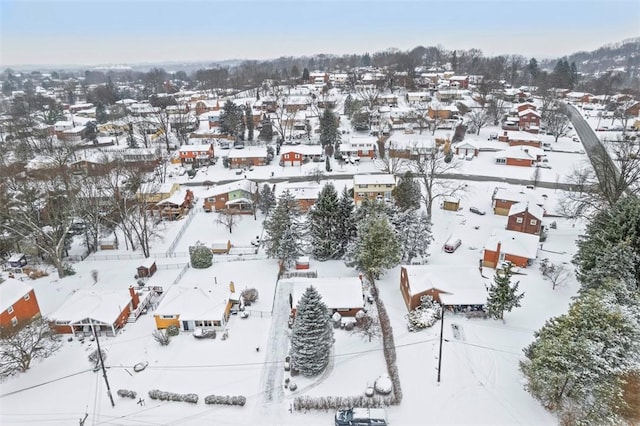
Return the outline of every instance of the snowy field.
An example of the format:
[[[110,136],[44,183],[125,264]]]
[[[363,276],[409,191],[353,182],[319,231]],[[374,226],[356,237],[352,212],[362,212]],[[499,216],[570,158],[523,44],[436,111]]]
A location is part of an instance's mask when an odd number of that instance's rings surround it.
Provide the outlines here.
[[[100,342],[107,353],[108,374],[116,405],[112,409],[101,374],[92,371],[87,357],[96,343],[64,340],[63,349],[51,358],[34,364],[28,372],[1,383],[0,424],[7,425],[36,424],[57,425],[76,424],[87,413],[91,425],[184,425],[221,424],[327,425],[332,423],[332,412],[290,413],[289,408],[295,395],[335,396],[360,395],[386,370],[379,338],[371,342],[344,330],[335,330],[336,345],[328,372],[316,380],[293,378],[299,388],[294,392],[281,389],[282,398],[267,403],[264,380],[271,368],[282,373],[282,360],[268,350],[270,343],[289,332],[285,323],[273,323],[270,315],[258,313],[271,311],[276,294],[277,263],[274,259],[229,261],[223,255],[215,257],[213,267],[203,270],[189,269],[175,286],[227,286],[233,280],[237,289],[256,287],[261,297],[251,308],[257,312],[248,318],[230,317],[228,340],[198,340],[184,332],[163,348],[150,336],[154,329],[152,312],[125,327],[116,337],[103,337]],[[505,315],[505,322],[462,317],[448,313],[445,317],[441,383],[437,384],[439,325],[417,333],[408,333],[405,318],[407,311],[399,290],[399,267],[389,271],[377,282],[393,326],[404,399],[401,405],[387,410],[392,425],[448,424],[553,424],[555,419],[524,391],[518,363],[522,358],[522,348],[532,341],[534,332],[550,317],[564,312],[577,287],[574,277],[555,290],[541,277],[536,264],[517,277],[525,294],[521,307]],[[496,184],[471,182],[462,197],[462,211],[456,212],[434,209],[433,241],[428,264],[477,267],[484,242],[494,228],[505,228],[506,217],[491,214],[491,195]],[[124,250],[116,252],[105,251],[74,265],[77,274],[59,281],[54,274],[32,282],[44,315],[52,313],[76,288],[125,288],[136,283],[133,277],[141,259],[97,260],[101,254],[132,254]],[[174,253],[185,253],[193,243],[225,239],[244,246],[262,232],[262,217],[245,216],[232,233],[214,221],[215,214],[198,211],[182,234]],[[547,257],[554,262],[569,262],[575,249],[575,240],[583,230],[581,224],[555,218],[559,227],[551,230],[538,259]],[[183,402],[157,402],[146,396],[150,389],[199,394],[200,402],[194,405]],[[311,263],[321,277],[357,277],[357,272],[338,261]],[[245,395],[248,401],[243,408],[204,405],[205,395]],[[156,241],[151,252],[165,252],[184,223],[165,223],[164,239]],[[167,286],[174,282],[180,269],[160,269],[147,284]],[[462,236],[462,245],[453,255],[442,252],[442,243],[453,233]],[[145,405],[115,396],[116,389],[132,389],[145,399]],[[538,190],[538,195],[545,193],[548,212],[562,193],[554,190]],[[157,258],[158,265],[188,263],[187,257]],[[146,370],[136,374],[131,368],[138,362],[149,362]],[[483,217],[469,212],[471,204],[488,212]],[[90,271],[99,270],[99,280],[94,286]],[[450,325],[456,324],[462,332],[455,339]],[[502,184],[498,186],[520,191],[525,188]],[[494,271],[484,268],[484,275],[490,277]]]

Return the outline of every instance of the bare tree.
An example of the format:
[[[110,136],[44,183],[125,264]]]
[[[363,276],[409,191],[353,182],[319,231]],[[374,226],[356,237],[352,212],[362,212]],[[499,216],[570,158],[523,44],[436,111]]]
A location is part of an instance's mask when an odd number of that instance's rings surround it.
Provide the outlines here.
[[[504,115],[506,110],[505,101],[499,98],[492,98],[489,102],[487,108],[487,113],[490,120],[494,125],[498,125],[502,119]]]
[[[564,264],[555,264],[551,262],[546,258],[541,261],[540,266],[540,270],[543,276],[549,279],[552,283],[552,289],[554,289],[558,286],[562,284],[568,279],[570,275],[570,271],[568,267]]]
[[[479,135],[482,127],[486,126],[489,120],[489,116],[485,108],[481,108],[479,109],[474,109],[468,114],[469,122],[475,126],[476,130],[476,134]]]
[[[559,103],[554,103],[551,107],[547,109],[543,118],[546,126],[547,132],[554,136],[555,140],[553,141],[557,142],[559,138],[566,135],[570,129],[570,124],[569,115],[566,105]]]
[[[379,150],[378,158],[375,161],[377,168],[386,173],[397,175],[406,171],[408,165],[408,161],[407,155],[400,151],[398,144],[394,141],[388,139],[386,152]]]
[[[356,315],[356,326],[353,332],[355,334],[359,334],[364,336],[370,343],[374,337],[378,337],[382,334],[380,325],[378,320],[373,316],[361,310]]]
[[[232,233],[233,229],[237,226],[240,219],[240,215],[235,211],[231,209],[225,209],[217,213],[218,215],[216,221],[218,223],[225,226],[229,231],[229,233]]]
[[[429,122],[429,117],[428,113],[429,109],[429,105],[425,103],[418,103],[414,108],[413,112],[416,120],[416,124],[418,125],[419,133],[421,135],[424,128],[428,128]]]
[[[381,92],[378,87],[357,87],[356,90],[356,95],[364,104],[371,111],[376,110],[378,105]]]
[[[541,172],[539,167],[535,167],[535,168],[531,176],[531,180],[533,185],[536,186],[539,184],[541,175]]]
[[[458,169],[458,165],[453,158],[447,163],[443,150],[435,148],[422,153],[414,159],[410,160],[410,167],[413,173],[421,183],[423,192],[421,195],[422,201],[425,203],[427,215],[431,218],[433,205],[436,200],[442,197],[453,196],[464,190],[467,185],[459,181],[451,180],[446,180],[446,174],[454,172]]]
[[[20,372],[25,372],[30,368],[32,361],[46,358],[52,355],[61,347],[61,343],[57,339],[55,333],[49,326],[49,321],[45,318],[38,318],[28,323],[22,328],[16,332],[6,329],[0,329],[0,377],[7,377]]]

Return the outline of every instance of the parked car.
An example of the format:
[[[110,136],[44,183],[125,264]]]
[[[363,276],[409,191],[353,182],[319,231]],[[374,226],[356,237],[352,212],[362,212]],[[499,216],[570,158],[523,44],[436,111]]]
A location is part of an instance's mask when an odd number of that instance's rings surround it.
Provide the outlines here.
[[[351,408],[353,409],[338,410],[335,415],[335,426],[384,426],[388,425],[386,411],[384,408]]]
[[[469,210],[471,212],[480,215],[484,215],[487,213],[483,210],[478,209],[480,208],[474,207],[470,207]]]
[[[211,338],[215,339],[216,335],[216,330],[214,329],[207,329],[198,327],[194,329],[193,336],[198,339]]]
[[[443,247],[443,250],[447,253],[453,253],[460,247],[461,243],[461,239],[458,238],[454,236],[451,236],[445,243]]]

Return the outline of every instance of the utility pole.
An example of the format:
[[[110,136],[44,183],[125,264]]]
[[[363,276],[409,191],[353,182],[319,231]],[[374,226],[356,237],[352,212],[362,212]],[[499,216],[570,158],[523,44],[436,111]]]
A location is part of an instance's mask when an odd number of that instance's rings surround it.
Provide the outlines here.
[[[444,317],[446,305],[442,305],[441,323],[440,334],[439,348],[438,365],[437,382],[440,383],[441,375],[442,352],[443,340]]]
[[[99,343],[98,334],[92,324],[92,327],[96,341],[97,346],[97,350],[101,368],[102,369],[103,375],[106,385],[107,391],[112,407],[116,406],[115,405],[108,380],[103,358]]]

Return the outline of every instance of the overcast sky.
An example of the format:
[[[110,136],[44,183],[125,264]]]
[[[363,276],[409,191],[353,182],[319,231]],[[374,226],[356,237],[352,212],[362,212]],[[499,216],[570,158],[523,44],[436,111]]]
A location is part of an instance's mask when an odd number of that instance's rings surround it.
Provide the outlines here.
[[[232,59],[258,59],[326,53],[336,54],[373,52],[394,48],[408,50],[418,46],[440,45],[448,50],[478,48],[487,56],[514,53],[537,58],[556,57],[582,50],[593,50],[605,44],[640,36],[640,0],[497,0],[437,1],[423,0],[403,1],[327,0],[321,1],[163,0],[0,0],[0,66],[27,64],[115,64],[175,61],[200,61]]]

